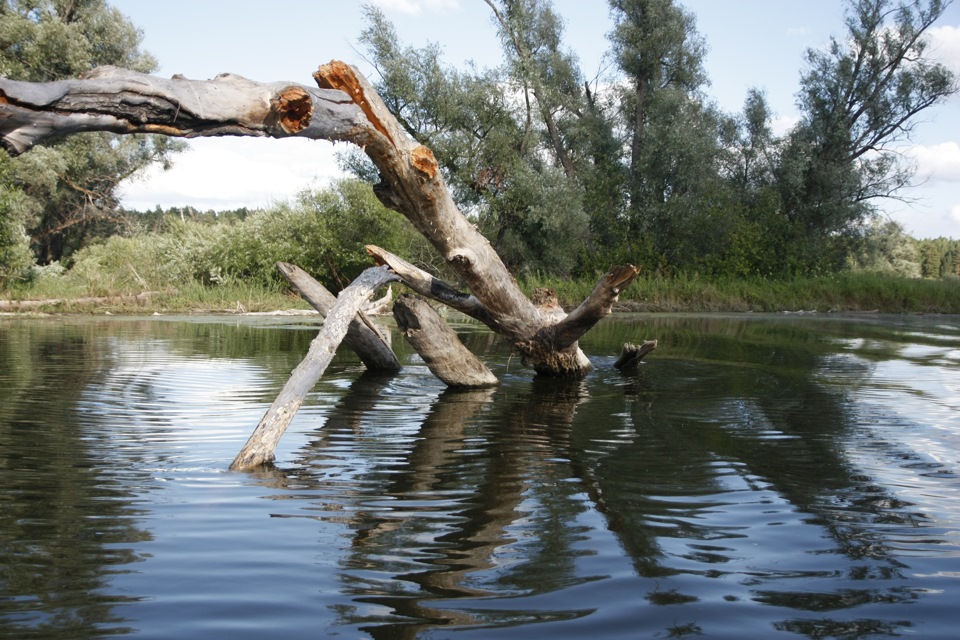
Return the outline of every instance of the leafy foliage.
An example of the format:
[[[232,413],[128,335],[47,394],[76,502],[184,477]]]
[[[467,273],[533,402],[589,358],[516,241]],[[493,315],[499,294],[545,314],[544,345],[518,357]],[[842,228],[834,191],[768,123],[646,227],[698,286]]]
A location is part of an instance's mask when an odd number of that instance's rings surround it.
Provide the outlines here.
[[[909,185],[913,170],[893,150],[908,137],[917,115],[958,90],[954,74],[928,58],[924,34],[946,9],[945,0],[846,0],[845,33],[823,50],[808,50],[798,99],[803,121],[781,138],[772,133],[772,114],[762,90],[749,90],[741,113],[723,113],[706,98],[705,44],[691,15],[673,0],[611,0],[610,67],[603,75],[587,79],[575,54],[563,46],[564,24],[547,0],[486,0],[502,46],[502,65],[493,69],[456,68],[443,62],[439,46],[406,47],[379,9],[365,7],[367,25],[360,38],[379,74],[377,90],[409,135],[432,149],[457,202],[521,278],[593,277],[614,262],[631,262],[658,276],[778,278],[832,273],[840,269],[941,277],[958,274],[958,251],[947,241],[911,241],[897,225],[874,224],[878,199],[897,196]],[[31,263],[27,242],[42,262],[73,262],[76,275],[111,286],[144,288],[184,282],[277,284],[276,260],[295,262],[336,289],[368,265],[362,246],[372,241],[440,272],[444,264],[400,216],[381,207],[366,184],[348,180],[263,212],[239,211],[219,216],[189,210],[149,212],[133,217],[120,210],[114,192],[119,181],[153,162],[167,162],[178,146],[167,139],[93,134],[68,138],[15,159],[0,153],[0,285],[23,277]],[[33,81],[73,76],[102,63],[149,71],[155,61],[139,50],[140,33],[103,0],[0,0],[0,74]],[[341,155],[341,165],[365,182],[377,180],[376,170],[359,150]],[[90,245],[90,240],[118,233],[126,235]]]
[[[85,134],[58,140],[15,159],[0,154],[0,185],[16,205],[6,207],[4,225],[26,229],[35,255],[43,263],[64,259],[90,239],[124,231],[128,222],[120,208],[115,190],[121,181],[155,162],[168,162],[170,154],[182,147],[182,143],[164,137]],[[0,75],[8,78],[40,82],[75,77],[99,65],[116,65],[147,73],[155,68],[157,61],[139,49],[141,34],[119,11],[108,6],[104,0],[3,0],[0,4]],[[0,236],[0,268],[11,275],[23,266],[20,249],[8,249],[21,258],[8,262],[7,242],[19,243],[19,237],[10,238]]]
[[[116,236],[83,248],[76,253],[70,277],[83,281],[93,291],[137,291],[175,287],[191,282],[220,285],[244,282],[271,288],[284,282],[275,267],[277,261],[291,262],[306,270],[332,290],[339,290],[371,264],[362,246],[373,243],[400,254],[416,255],[425,243],[402,216],[383,207],[376,199],[369,185],[356,180],[343,180],[326,189],[302,192],[295,201],[250,213],[241,219],[226,216],[221,222],[167,215],[162,222],[162,230],[125,237]]]
[[[927,59],[924,33],[944,11],[944,1],[847,0],[846,35],[834,39],[826,51],[809,50],[798,97],[803,121],[780,139],[771,132],[772,113],[761,90],[749,91],[741,114],[722,114],[703,94],[708,82],[703,65],[706,44],[696,30],[694,17],[672,0],[611,0],[610,58],[616,66],[613,74],[587,82],[573,53],[563,48],[563,24],[547,0],[486,0],[502,42],[503,64],[499,68],[458,70],[444,64],[436,44],[419,49],[403,46],[379,9],[366,8],[368,25],[360,37],[381,77],[376,87],[411,136],[434,149],[460,207],[471,214],[510,266],[521,274],[577,275],[599,271],[614,261],[628,261],[659,273],[697,272],[718,275],[789,275],[827,273],[868,260],[866,253],[903,245],[866,233],[880,198],[894,197],[908,185],[912,172],[891,150],[908,135],[918,113],[957,91],[956,79],[945,67]],[[348,159],[344,164],[365,180],[377,179],[370,165]],[[889,264],[911,260],[892,255],[885,258]]]

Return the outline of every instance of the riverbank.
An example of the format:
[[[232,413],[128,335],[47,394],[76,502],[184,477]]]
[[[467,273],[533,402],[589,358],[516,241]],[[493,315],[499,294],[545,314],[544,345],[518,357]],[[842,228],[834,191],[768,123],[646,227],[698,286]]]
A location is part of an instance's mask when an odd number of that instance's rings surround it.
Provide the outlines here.
[[[960,314],[960,279],[910,279],[869,273],[844,273],[820,277],[784,280],[762,279],[712,279],[696,276],[665,278],[640,276],[621,296],[616,310],[640,312],[806,312],[925,314]],[[267,312],[283,309],[304,310],[310,307],[299,296],[281,287],[271,288],[240,283],[217,285],[187,284],[174,289],[153,292],[89,290],[81,288],[52,290],[41,287],[0,292],[0,312],[85,314],[222,313]],[[573,308],[590,293],[597,280],[561,281],[530,279],[520,283],[527,294],[539,287],[553,288],[564,308]]]

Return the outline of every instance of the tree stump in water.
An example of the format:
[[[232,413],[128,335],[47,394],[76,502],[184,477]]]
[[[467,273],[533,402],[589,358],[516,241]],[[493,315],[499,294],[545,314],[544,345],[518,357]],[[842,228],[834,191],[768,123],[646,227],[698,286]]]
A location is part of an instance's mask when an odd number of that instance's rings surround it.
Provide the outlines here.
[[[623,372],[635,371],[644,357],[657,348],[657,340],[645,341],[639,346],[628,342],[623,345],[621,353],[615,362],[614,367]]]

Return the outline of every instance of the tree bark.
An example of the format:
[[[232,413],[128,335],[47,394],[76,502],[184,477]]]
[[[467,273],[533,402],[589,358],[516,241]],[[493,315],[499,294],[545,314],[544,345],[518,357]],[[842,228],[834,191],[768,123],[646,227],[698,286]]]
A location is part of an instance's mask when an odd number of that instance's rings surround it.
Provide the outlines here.
[[[402,366],[381,331],[370,322],[361,310],[350,322],[344,341],[358,356],[367,368],[373,371],[399,371]],[[299,267],[285,262],[278,262],[276,266],[288,281],[325,319],[337,303],[337,298],[311,276]]]
[[[635,371],[645,356],[656,349],[658,344],[656,340],[646,341],[639,345],[629,343],[625,343],[620,354],[614,364],[614,368],[622,372],[626,372]]]
[[[138,294],[96,297],[64,298],[59,298],[32,300],[0,300],[0,312],[21,311],[46,307],[69,305],[90,305],[128,303],[133,302],[140,306],[145,305],[150,298],[159,295],[175,293],[174,291],[146,291]]]
[[[87,131],[110,131],[120,133],[151,133],[186,137],[232,135],[284,137],[294,136],[351,142],[361,147],[379,169],[382,182],[375,186],[375,194],[387,206],[401,212],[430,241],[471,293],[463,293],[426,275],[416,285],[402,277],[415,291],[448,304],[454,299],[473,316],[507,337],[539,374],[583,376],[592,369],[576,340],[606,313],[621,290],[637,275],[633,266],[615,268],[602,279],[591,298],[566,319],[554,311],[543,313],[525,296],[489,242],[457,208],[443,180],[432,151],[410,139],[365,78],[345,63],[334,61],[323,66],[313,75],[320,89],[280,82],[261,84],[227,73],[207,82],[176,77],[168,80],[109,67],[100,67],[85,79],[33,84],[0,78],[0,144],[12,154],[19,154],[51,136]]]
[[[442,320],[434,309],[423,299],[409,294],[399,297],[394,304],[394,316],[402,334],[421,357],[432,373],[450,387],[475,388],[494,386],[498,384],[496,376],[475,356],[462,343],[451,328]]]
[[[307,394],[319,379],[334,356],[337,347],[346,335],[350,324],[360,308],[381,285],[397,279],[396,275],[381,267],[371,267],[340,293],[337,301],[326,317],[323,327],[318,335],[312,342],[307,355],[295,369],[245,445],[230,466],[230,470],[248,470],[272,462],[277,444],[298,410]]]

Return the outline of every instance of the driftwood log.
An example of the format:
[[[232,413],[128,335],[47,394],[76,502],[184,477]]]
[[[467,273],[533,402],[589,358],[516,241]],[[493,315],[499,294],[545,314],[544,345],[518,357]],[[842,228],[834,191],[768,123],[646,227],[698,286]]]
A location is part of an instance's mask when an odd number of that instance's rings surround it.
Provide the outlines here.
[[[283,82],[258,83],[233,74],[222,74],[211,80],[165,79],[110,67],[99,67],[83,79],[43,83],[24,83],[0,78],[0,144],[14,156],[51,137],[85,131],[110,131],[118,133],[149,133],[186,137],[233,135],[283,138],[292,136],[351,142],[363,149],[379,170],[381,181],[374,189],[381,202],[405,215],[437,250],[470,293],[462,292],[448,285],[423,287],[414,275],[397,270],[396,261],[385,255],[380,262],[390,265],[417,293],[447,303],[504,335],[539,374],[583,376],[591,370],[591,364],[579,348],[577,340],[608,312],[620,293],[639,273],[633,265],[615,267],[603,276],[588,299],[568,316],[556,309],[542,310],[525,296],[489,242],[455,206],[431,150],[409,138],[364,76],[343,62],[335,61],[320,67],[314,75],[318,88]]]
[[[398,371],[402,368],[400,363],[381,331],[368,320],[362,310],[358,310],[356,317],[351,320],[343,340],[360,358],[368,370],[385,372]],[[310,303],[325,319],[337,302],[337,298],[305,271],[295,265],[279,261],[276,265],[281,273],[309,304]]]
[[[394,317],[400,331],[421,357],[431,372],[448,386],[466,388],[478,388],[494,386],[499,382],[494,374],[459,340],[454,332],[431,306],[423,298],[407,294],[398,298],[394,304]]]
[[[307,355],[295,369],[245,445],[229,467],[234,470],[247,470],[272,462],[277,444],[298,410],[307,394],[319,379],[335,355],[338,346],[347,334],[350,325],[361,307],[381,285],[398,279],[396,275],[381,267],[371,267],[340,293],[335,304],[326,315],[323,327],[311,344]]]
[[[58,298],[34,300],[0,300],[0,312],[36,310],[44,307],[54,307],[68,305],[94,305],[135,303],[140,306],[145,305],[152,297],[174,293],[176,291],[146,291],[138,294],[96,297],[64,298]]]
[[[656,340],[646,341],[639,345],[631,343],[624,343],[621,353],[618,357],[613,366],[618,370],[625,373],[635,371],[639,366],[644,357],[656,349],[658,344]]]

